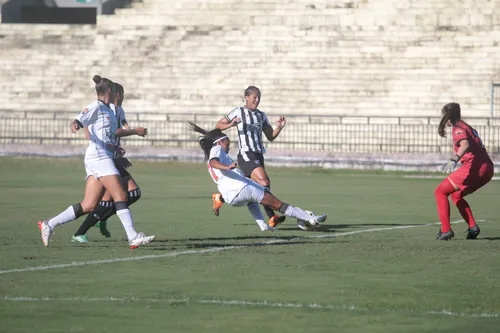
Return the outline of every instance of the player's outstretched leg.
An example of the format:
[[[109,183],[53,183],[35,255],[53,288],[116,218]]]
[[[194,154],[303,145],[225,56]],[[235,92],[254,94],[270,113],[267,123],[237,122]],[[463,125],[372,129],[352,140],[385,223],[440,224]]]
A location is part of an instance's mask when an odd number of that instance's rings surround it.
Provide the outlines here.
[[[448,199],[448,195],[456,191],[454,187],[448,179],[444,179],[436,189],[434,193],[436,198],[437,208],[438,215],[441,222],[441,228],[437,235],[437,240],[449,240],[454,237],[454,233],[451,228],[450,219],[450,208]]]
[[[260,203],[265,206],[267,206],[289,217],[307,221],[313,225],[323,222],[327,219],[327,214],[311,216],[302,209],[282,202],[269,192],[265,192],[262,200]]]

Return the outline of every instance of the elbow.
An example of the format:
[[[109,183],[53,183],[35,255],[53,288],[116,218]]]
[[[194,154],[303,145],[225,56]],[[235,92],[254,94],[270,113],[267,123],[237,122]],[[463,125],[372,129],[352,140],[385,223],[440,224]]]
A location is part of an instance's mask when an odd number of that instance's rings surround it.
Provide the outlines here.
[[[216,129],[223,130],[225,129],[224,124],[220,121],[218,122],[217,123],[215,127]]]

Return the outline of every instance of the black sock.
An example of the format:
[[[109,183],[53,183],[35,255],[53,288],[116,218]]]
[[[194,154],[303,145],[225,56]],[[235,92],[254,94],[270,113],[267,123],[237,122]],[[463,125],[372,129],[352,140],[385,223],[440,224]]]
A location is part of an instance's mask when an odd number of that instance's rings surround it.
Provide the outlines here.
[[[127,202],[129,206],[131,205],[140,199],[141,195],[141,192],[140,188],[137,188],[128,192],[128,198]]]
[[[85,235],[87,231],[101,220],[102,220],[105,215],[108,211],[113,209],[113,202],[109,201],[101,201],[97,207],[92,213],[88,214],[86,218],[77,231],[73,236]]]
[[[268,217],[268,218],[272,218],[275,214],[274,210],[267,206],[264,206],[264,208],[265,212]],[[270,190],[270,186],[266,186],[268,187],[264,187],[266,192],[271,193]]]

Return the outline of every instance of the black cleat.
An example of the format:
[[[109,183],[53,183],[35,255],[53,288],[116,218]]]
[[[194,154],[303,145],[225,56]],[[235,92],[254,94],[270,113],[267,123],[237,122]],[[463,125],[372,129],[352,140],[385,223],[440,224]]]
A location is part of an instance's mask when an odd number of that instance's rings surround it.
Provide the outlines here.
[[[450,240],[454,237],[454,233],[453,230],[450,229],[448,232],[444,233],[441,232],[441,229],[440,229],[437,235],[437,240]]]
[[[470,228],[467,229],[467,232],[466,239],[477,239],[477,237],[480,233],[480,229],[478,225],[476,224],[474,227]]]

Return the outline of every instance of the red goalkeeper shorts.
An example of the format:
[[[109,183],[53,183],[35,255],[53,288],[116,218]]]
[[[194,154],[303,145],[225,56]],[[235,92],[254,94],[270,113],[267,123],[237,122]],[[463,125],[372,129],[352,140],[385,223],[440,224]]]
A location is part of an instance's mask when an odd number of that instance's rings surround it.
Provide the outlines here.
[[[474,161],[471,163],[467,163],[463,165],[455,171],[449,175],[448,179],[454,184],[459,187],[459,189],[467,194],[472,193],[486,184],[492,179],[494,172],[494,165],[490,162],[482,162],[478,163]]]

